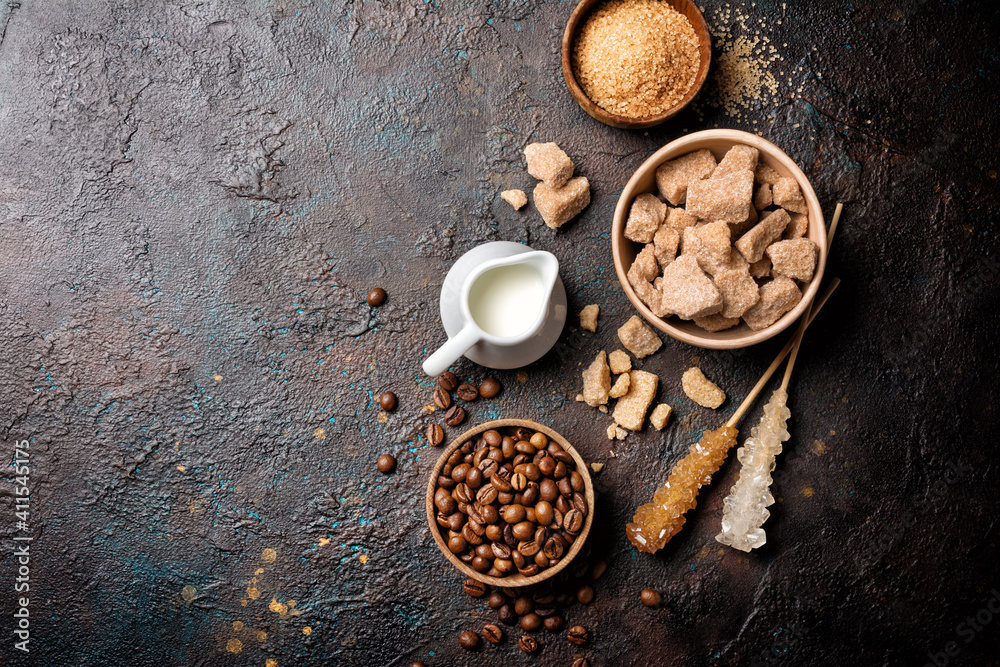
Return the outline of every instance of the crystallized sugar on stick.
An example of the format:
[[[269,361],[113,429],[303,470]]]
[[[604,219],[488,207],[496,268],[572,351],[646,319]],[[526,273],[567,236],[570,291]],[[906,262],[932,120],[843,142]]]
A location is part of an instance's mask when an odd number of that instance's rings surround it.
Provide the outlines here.
[[[706,178],[711,175],[717,165],[715,158],[708,149],[702,149],[661,164],[657,169],[655,175],[657,187],[661,195],[669,201],[672,205],[677,206],[685,202],[689,184]]]
[[[654,235],[666,216],[667,206],[654,195],[649,193],[645,193],[637,196],[632,204],[624,233],[627,239],[640,243],[649,243],[653,241]]]
[[[525,147],[524,152],[527,164],[528,173],[535,178],[543,181],[552,188],[560,188],[567,183],[574,173],[574,164],[565,152],[560,149],[555,142],[548,143],[532,143]]]
[[[517,210],[521,209],[527,202],[527,195],[521,190],[516,189],[512,190],[506,190],[501,193],[501,198],[507,202]]]
[[[788,440],[787,422],[791,414],[786,406],[787,395],[784,389],[778,388],[764,408],[764,413],[758,425],[751,430],[751,435],[737,453],[741,466],[739,476],[724,502],[722,530],[716,537],[716,541],[746,552],[765,544],[766,536],[762,526],[769,516],[767,507],[775,503],[769,488],[772,482],[771,473],[775,466],[776,457],[782,450],[782,443]]]

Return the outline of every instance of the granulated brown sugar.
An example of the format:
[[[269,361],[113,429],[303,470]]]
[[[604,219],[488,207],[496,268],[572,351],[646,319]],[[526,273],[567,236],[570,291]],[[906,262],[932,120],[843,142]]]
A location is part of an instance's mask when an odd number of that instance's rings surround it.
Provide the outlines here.
[[[588,17],[576,36],[573,47],[573,70],[579,84],[589,98],[608,112],[631,118],[642,118],[659,114],[675,106],[694,85],[700,65],[699,42],[695,31],[685,16],[674,9],[664,0],[610,0],[599,5]]]

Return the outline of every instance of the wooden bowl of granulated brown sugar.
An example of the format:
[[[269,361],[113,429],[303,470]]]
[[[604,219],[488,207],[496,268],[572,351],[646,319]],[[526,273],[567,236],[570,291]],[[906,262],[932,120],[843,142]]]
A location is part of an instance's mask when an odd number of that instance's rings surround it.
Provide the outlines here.
[[[570,16],[564,33],[562,47],[562,66],[565,82],[572,96],[587,113],[598,121],[614,127],[626,129],[642,129],[657,125],[674,116],[687,106],[697,94],[706,80],[711,58],[711,40],[705,20],[695,3],[689,0],[582,0]],[[653,104],[646,99],[618,103],[618,108],[611,110],[605,107],[615,106],[608,97],[603,106],[584,91],[588,87],[594,91],[602,89],[601,82],[590,83],[600,78],[602,57],[586,58],[586,73],[577,69],[581,66],[574,52],[579,37],[588,35],[587,22],[593,12],[609,1],[614,3],[665,4],[686,18],[697,39],[697,46],[685,40],[685,55],[690,56],[682,62],[692,63],[695,48],[698,56],[697,70],[690,64],[682,77],[680,68],[653,69],[647,63],[652,60],[647,54],[638,53],[632,54],[647,70],[629,70],[629,74],[647,74],[650,81],[656,81],[667,87]],[[600,43],[608,53],[621,51],[615,43],[615,28],[611,26],[598,33],[592,41]],[[676,22],[659,20],[653,24],[656,30],[672,30]],[[634,21],[628,21],[628,29],[635,30]],[[609,60],[619,62],[613,54]],[[675,75],[679,77],[676,81],[669,81]],[[678,18],[672,12],[669,18]]]

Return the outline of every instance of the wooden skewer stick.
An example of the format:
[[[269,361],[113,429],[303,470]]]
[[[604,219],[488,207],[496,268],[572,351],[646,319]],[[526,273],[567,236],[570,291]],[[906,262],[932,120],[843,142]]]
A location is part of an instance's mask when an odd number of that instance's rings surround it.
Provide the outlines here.
[[[726,426],[735,427],[745,413],[791,350],[795,341],[794,337],[789,340],[740,405],[730,419],[726,422]],[[823,293],[815,299],[812,311],[805,320],[805,328],[817,317],[823,306],[840,282],[839,278],[834,278]]]
[[[808,325],[809,316],[812,304],[807,310],[794,339],[794,343],[789,361],[785,371],[781,386],[782,390],[787,390],[793,368],[795,364],[802,342],[805,330]],[[832,246],[833,237],[836,232],[843,207],[843,203],[838,203],[836,207],[832,222],[827,237],[827,253]]]

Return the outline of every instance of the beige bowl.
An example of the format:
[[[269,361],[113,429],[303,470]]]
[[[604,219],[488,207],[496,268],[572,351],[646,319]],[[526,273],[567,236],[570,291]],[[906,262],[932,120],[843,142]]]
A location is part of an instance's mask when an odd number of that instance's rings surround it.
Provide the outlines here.
[[[626,295],[645,320],[660,330],[677,339],[702,348],[721,349],[742,348],[762,342],[778,334],[800,317],[816,295],[824,272],[827,255],[825,222],[816,194],[804,174],[788,156],[773,144],[753,134],[736,130],[706,130],[687,135],[665,145],[644,162],[628,181],[620,197],[614,213],[612,231],[612,252],[617,275]],[[803,289],[803,298],[794,308],[769,327],[756,332],[742,322],[733,328],[717,332],[708,332],[692,322],[673,317],[663,319],[655,316],[637,295],[627,279],[627,272],[642,245],[625,238],[624,231],[630,207],[636,195],[655,191],[655,171],[660,164],[690,152],[705,148],[709,149],[719,161],[734,144],[744,144],[759,149],[760,159],[783,176],[794,178],[800,187],[808,207],[809,226],[807,235],[819,248],[817,266],[813,278]]]

